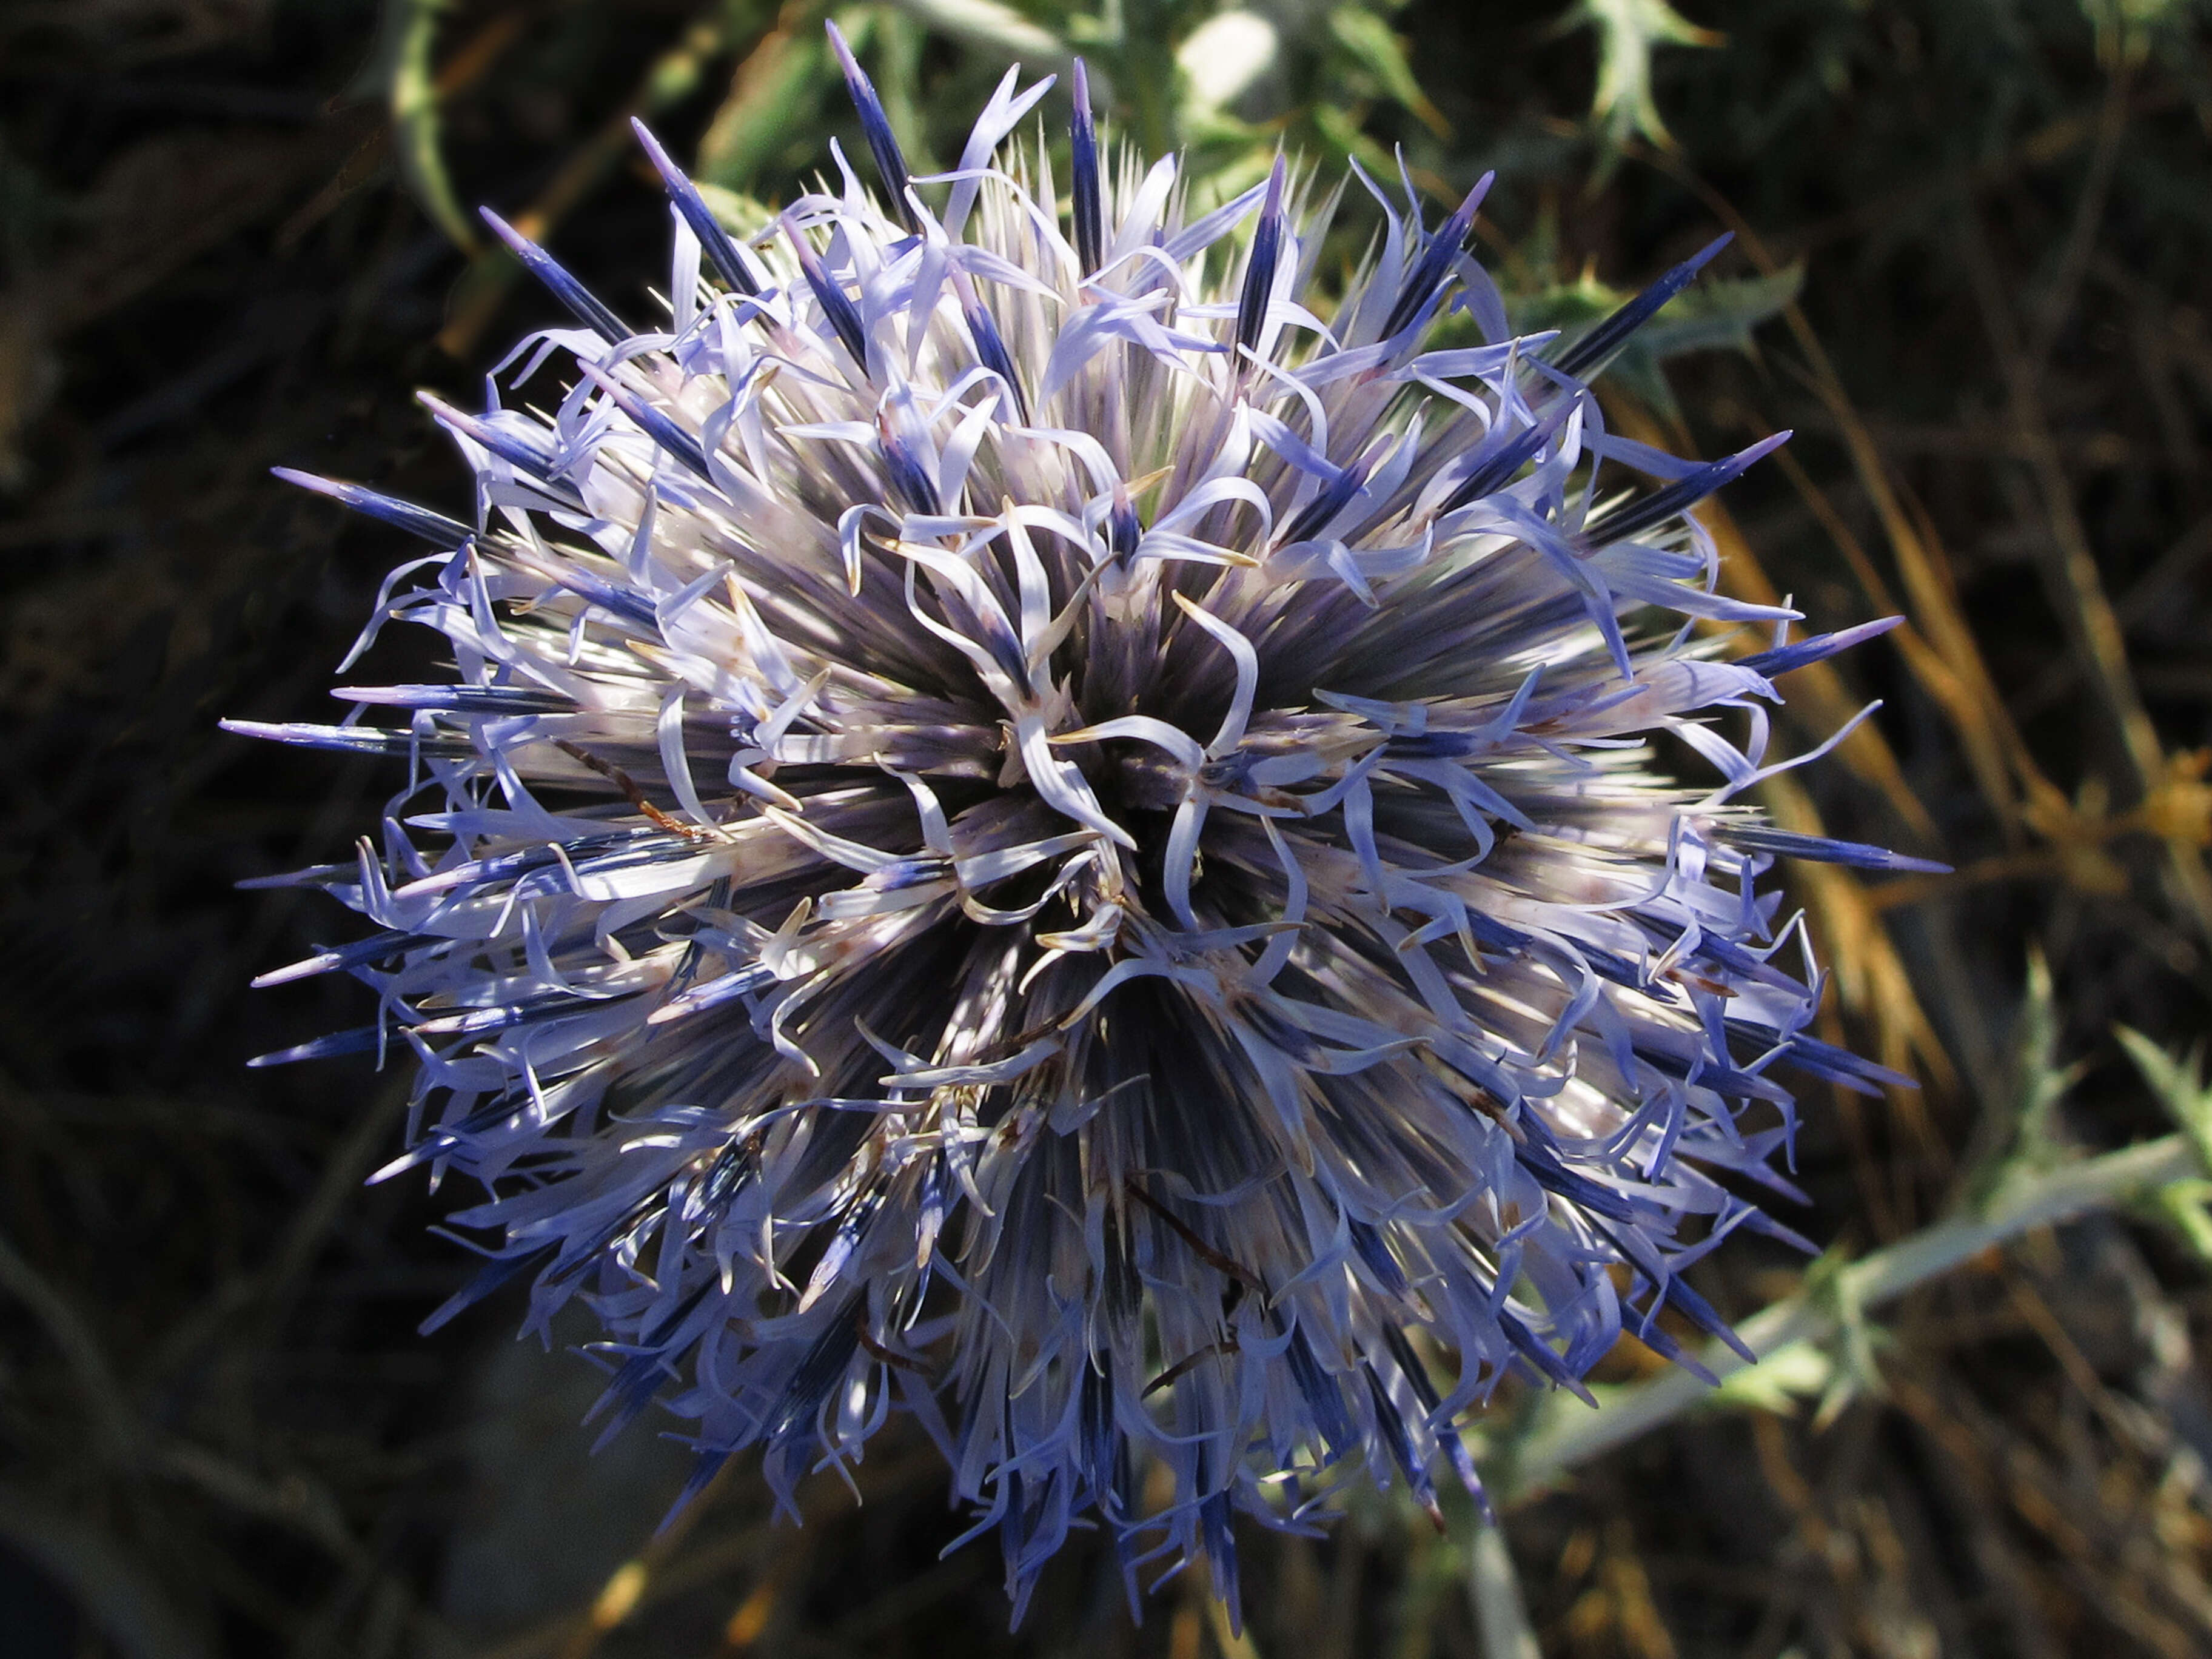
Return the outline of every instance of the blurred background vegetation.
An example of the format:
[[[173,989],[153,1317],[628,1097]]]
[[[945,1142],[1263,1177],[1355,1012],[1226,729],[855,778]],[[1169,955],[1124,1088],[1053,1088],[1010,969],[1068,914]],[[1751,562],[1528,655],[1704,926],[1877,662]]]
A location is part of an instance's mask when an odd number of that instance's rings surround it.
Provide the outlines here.
[[[2180,0],[14,0],[0,11],[0,1647],[14,1656],[975,1654],[1358,1656],[2190,1655],[2212,1651],[2212,1395],[2202,1182],[2212,1105],[2186,1057],[2212,1004],[2212,18]],[[822,45],[825,15],[854,38],[919,169],[946,161],[1007,62],[1037,74],[1085,53],[1116,130],[1155,151],[1185,145],[1199,191],[1237,189],[1280,146],[1408,174],[1441,199],[1496,167],[1480,247],[1524,325],[1573,326],[1724,228],[1738,242],[1606,383],[1615,427],[1709,456],[1786,425],[1796,441],[1707,512],[1737,592],[1792,594],[1819,628],[1903,613],[1887,640],[1793,681],[1787,740],[1805,747],[1877,695],[1885,710],[1829,763],[1769,787],[1778,818],[1953,862],[1946,878],[1788,869],[1834,967],[1829,1032],[1923,1079],[1917,1094],[1808,1100],[1800,1170],[1817,1205],[1788,1219],[1831,1249],[1814,1267],[1744,1241],[1698,1269],[1705,1293],[1739,1319],[1778,1304],[1806,1342],[1686,1409],[1632,1340],[1604,1368],[1607,1431],[1509,1390],[1474,1426],[1504,1494],[1502,1534],[1362,1498],[1328,1541],[1249,1538],[1245,1632],[1230,1633],[1194,1575],[1127,1617],[1109,1559],[1080,1540],[1053,1566],[1026,1627],[1011,1634],[988,1549],[955,1553],[935,1455],[893,1431],[859,1474],[866,1505],[824,1476],[804,1529],[772,1526],[748,1469],[653,1538],[682,1462],[645,1426],[587,1457],[588,1364],[510,1341],[516,1303],[418,1339],[413,1327],[466,1270],[417,1185],[361,1186],[392,1149],[403,1081],[349,1063],[247,1073],[244,1058],[358,1019],[349,984],[247,994],[246,980],[346,926],[291,892],[234,893],[233,881],[341,855],[386,787],[380,767],[220,736],[217,715],[309,719],[397,544],[271,483],[268,465],[298,465],[458,508],[465,479],[410,399],[419,384],[464,398],[508,338],[551,313],[475,228],[489,201],[621,305],[664,278],[665,210],[625,131],[642,112],[740,221],[859,136]],[[2045,1191],[2168,1129],[2156,1170],[2062,1226],[1978,1228],[2014,1193]],[[1913,1277],[1934,1225],[1964,1264]]]

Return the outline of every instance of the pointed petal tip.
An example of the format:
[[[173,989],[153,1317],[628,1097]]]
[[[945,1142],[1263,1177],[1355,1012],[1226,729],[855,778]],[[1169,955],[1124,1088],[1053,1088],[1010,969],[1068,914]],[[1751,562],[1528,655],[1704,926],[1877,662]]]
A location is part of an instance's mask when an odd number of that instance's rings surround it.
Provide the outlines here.
[[[1892,631],[1905,621],[1903,616],[1891,616],[1826,634],[1812,635],[1794,643],[1787,643],[1738,659],[1739,665],[1772,678],[1829,657]]]
[[[696,185],[639,117],[631,117],[631,128],[658,173],[673,206],[697,238],[706,255],[733,293],[747,296],[757,295],[759,288],[744,265],[729,235],[718,222],[699,193]]]
[[[500,239],[518,253],[527,248],[534,248],[535,245],[525,237],[489,205],[480,205],[477,209],[478,216]]]
[[[324,951],[301,960],[257,975],[249,981],[249,988],[258,989],[268,988],[313,977],[337,963],[337,953]]]
[[[675,169],[672,158],[641,117],[632,116],[629,123],[633,134],[665,181]]]

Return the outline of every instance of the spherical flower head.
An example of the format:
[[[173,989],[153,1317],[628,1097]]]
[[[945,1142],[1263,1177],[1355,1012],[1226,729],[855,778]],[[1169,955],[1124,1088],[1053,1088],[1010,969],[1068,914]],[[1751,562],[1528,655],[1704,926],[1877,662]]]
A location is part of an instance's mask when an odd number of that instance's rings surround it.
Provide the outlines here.
[[[1103,154],[1080,95],[1066,214],[1043,149],[1006,143],[1046,88],[1006,76],[951,173],[910,177],[863,73],[846,58],[884,195],[848,167],[745,244],[733,241],[651,138],[675,209],[668,315],[635,331],[531,244],[498,227],[578,320],[518,348],[479,415],[425,398],[476,471],[474,526],[351,486],[302,479],[436,544],[389,583],[377,611],[446,635],[457,684],[347,688],[348,722],[243,730],[405,758],[408,781],[356,865],[302,872],[382,930],[269,978],[343,968],[376,990],[377,1023],[270,1059],[408,1047],[420,1068],[404,1167],[471,1177],[486,1268],[447,1310],[526,1275],[534,1328],[579,1299],[605,1323],[609,1431],[658,1401],[713,1470],[755,1445],[781,1501],[811,1469],[853,1461],[892,1410],[910,1411],[945,1452],[956,1493],[1001,1540],[1017,1610],[1042,1564],[1087,1516],[1139,1567],[1203,1554],[1234,1604],[1233,1514],[1296,1527],[1348,1478],[1479,1485],[1455,1424],[1511,1374],[1571,1389],[1626,1328],[1680,1358],[1660,1310],[1724,1331],[1682,1270],[1741,1224],[1791,1237],[1742,1199],[1790,1142],[1790,1070],[1866,1089],[1893,1078],[1804,1034],[1820,988],[1801,933],[1758,883],[1776,853],[1886,863],[1878,850],[1783,835],[1735,799],[1763,775],[1772,678],[1857,636],[1785,642],[1786,612],[1718,597],[1711,544],[1684,511],[1759,453],[1701,466],[1608,435],[1584,381],[1698,260],[1563,352],[1548,335],[1516,337],[1465,243],[1482,188],[1436,228],[1371,184],[1384,230],[1326,318],[1304,299],[1329,212],[1287,168],[1208,212],[1187,205],[1174,165]],[[1730,663],[1692,641],[1680,619],[1776,626],[1771,649]],[[1660,732],[1712,763],[1717,780],[1685,788],[1652,769]],[[545,410],[501,406],[562,363]],[[1660,487],[1607,505],[1620,467]]]

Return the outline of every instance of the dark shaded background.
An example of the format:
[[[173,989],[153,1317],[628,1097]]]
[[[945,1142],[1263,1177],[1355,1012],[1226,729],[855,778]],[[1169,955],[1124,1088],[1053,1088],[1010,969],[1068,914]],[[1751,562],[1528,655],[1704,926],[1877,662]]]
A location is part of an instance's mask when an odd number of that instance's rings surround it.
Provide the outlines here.
[[[395,1149],[401,1081],[350,1061],[249,1073],[246,1058],[360,1019],[358,988],[330,981],[249,994],[246,981],[347,927],[311,897],[231,884],[347,854],[384,789],[377,763],[258,746],[216,731],[218,716],[313,719],[398,539],[274,484],[268,466],[297,465],[457,509],[465,480],[410,400],[423,385],[465,400],[502,343],[550,310],[489,258],[466,259],[403,183],[385,93],[392,45],[369,0],[17,0],[0,9],[0,1651],[8,1654],[1065,1654],[1476,1655],[1463,1528],[1442,1540],[1388,1500],[1359,1504],[1328,1543],[1252,1539],[1248,1636],[1230,1638],[1193,1583],[1165,1589],[1132,1626],[1110,1568],[1080,1542],[1052,1568],[1027,1628],[1011,1636],[988,1547],[935,1559],[957,1526],[927,1449],[890,1433],[862,1472],[864,1509],[824,1479],[804,1530],[770,1527],[748,1469],[652,1546],[672,1459],[643,1426],[592,1461],[574,1424],[597,1389],[584,1361],[510,1344],[514,1304],[413,1334],[466,1269],[417,1183],[360,1184]],[[1794,872],[1837,969],[1836,1031],[1927,1081],[1918,1097],[1809,1103],[1805,1231],[1861,1249],[1923,1225],[2006,1139],[2025,1085],[2078,1060],[2067,1133],[2108,1146],[2162,1127],[2109,1034],[2122,1021],[2173,1048],[2206,1028],[2212,888],[2206,879],[2212,384],[2212,64],[2199,12],[2154,0],[1784,0],[1693,8],[1725,40],[1649,56],[1672,149],[1627,117],[1591,115],[1609,37],[1544,9],[1418,0],[1392,17],[1437,120],[1299,59],[1252,95],[1304,142],[1398,141],[1439,189],[1497,165],[1485,251],[1525,314],[1584,313],[1729,226],[1746,231],[1721,276],[1802,268],[1802,309],[1763,325],[1757,349],[1679,356],[1614,393],[1614,422],[1711,455],[1785,424],[1801,435],[1714,517],[1737,585],[1790,592],[1823,628],[1903,610],[1911,626],[1804,690],[1801,747],[1870,695],[1888,700],[1873,731],[1767,801],[1779,817],[1953,861],[1937,882]],[[2204,1271],[2168,1233],[2109,1216],[2034,1237],[1911,1298],[1881,1336],[1881,1383],[1826,1414],[1742,1412],[1687,1419],[1506,1516],[1543,1651],[1577,1655],[2188,1655],[2212,1650]],[[820,8],[672,0],[464,0],[436,18],[443,155],[459,200],[537,211],[563,258],[621,305],[659,278],[664,212],[615,132],[635,106],[728,186],[775,198],[849,118],[782,58],[818,33]],[[885,26],[919,142],[942,141],[1002,57]],[[1749,1248],[1712,1262],[1705,1293],[1739,1316],[1792,1288],[1799,1267]],[[2051,1058],[2021,1058],[2022,986],[2033,951],[2054,974]],[[1135,0],[1131,27],[1166,41],[1193,10]],[[1322,8],[1273,9],[1304,40]]]

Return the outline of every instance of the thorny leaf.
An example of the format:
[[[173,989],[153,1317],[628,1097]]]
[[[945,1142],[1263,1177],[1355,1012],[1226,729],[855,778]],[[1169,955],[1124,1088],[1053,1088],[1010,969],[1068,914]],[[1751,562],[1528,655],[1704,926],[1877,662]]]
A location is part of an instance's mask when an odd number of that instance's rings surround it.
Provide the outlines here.
[[[1801,261],[1771,274],[1736,278],[1705,277],[1685,290],[1631,341],[1658,362],[1695,350],[1729,348],[1747,352],[1753,349],[1752,329],[1775,317],[1797,299],[1805,273]]]
[[[1439,137],[1449,136],[1449,125],[1422,89],[1407,57],[1404,42],[1379,15],[1356,5],[1340,6],[1328,15],[1329,32],[1338,45],[1375,77],[1388,95],[1418,118]]]
[[[2051,968],[2039,951],[2030,954],[2025,993],[2018,1017],[2012,1090],[1993,1099],[1980,1135],[1986,1145],[1962,1186],[1963,1202],[1971,1212],[1981,1212],[2009,1183],[2056,1167],[2075,1155],[2057,1128],[2057,1108],[2086,1070],[2086,1060],[2062,1066],[2056,1053],[2059,1025]]]
[[[383,21],[388,64],[386,93],[396,142],[395,151],[403,179],[424,213],[460,250],[473,253],[478,240],[454,192],[441,148],[439,100],[432,64],[440,19],[450,0],[386,0]]]
[[[1657,46],[1671,45],[1716,47],[1724,37],[1687,21],[1662,0],[1581,0],[1560,23],[1563,31],[1588,25],[1597,32],[1600,68],[1590,110],[1609,155],[1634,136],[1666,149],[1674,144],[1657,110],[1651,90],[1651,58]]]
[[[1836,1324],[1835,1334],[1823,1346],[1832,1369],[1821,1391],[1813,1421],[1815,1430],[1826,1429],[1856,1399],[1886,1397],[1887,1388],[1879,1366],[1878,1353],[1893,1344],[1892,1334],[1870,1322],[1848,1258],[1832,1249],[1811,1264],[1806,1272],[1803,1293],[1809,1302],[1828,1313]]]
[[[1756,1364],[1726,1376],[1710,1397],[1714,1403],[1737,1406],[1784,1416],[1794,1415],[1802,1400],[1823,1396],[1832,1385],[1838,1370],[1831,1356],[1813,1342],[1796,1342],[1781,1347]]]
[[[2185,1060],[2170,1054],[2142,1033],[2120,1025],[2115,1032],[2141,1075],[2197,1151],[2202,1173],[2198,1178],[2170,1183],[2146,1199],[2147,1213],[2173,1228],[2201,1258],[2212,1262],[2212,1087],[2202,1079],[2203,1049],[2193,1049]]]

